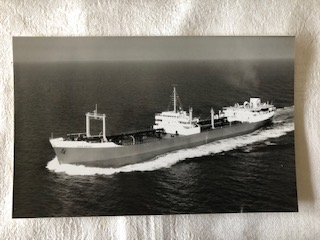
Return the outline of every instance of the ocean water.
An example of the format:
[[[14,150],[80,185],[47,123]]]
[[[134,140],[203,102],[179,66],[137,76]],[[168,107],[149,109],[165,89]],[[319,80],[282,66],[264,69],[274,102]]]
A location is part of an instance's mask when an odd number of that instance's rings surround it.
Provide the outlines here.
[[[15,89],[15,147],[13,217],[50,217],[155,214],[245,212],[297,211],[294,146],[293,61],[234,61],[188,62],[127,62],[61,63],[14,63]],[[211,106],[217,111],[223,106],[232,105],[237,102],[241,103],[253,96],[261,97],[263,101],[272,101],[277,108],[273,124],[250,134],[230,139],[218,141],[195,148],[186,149],[162,155],[143,163],[116,168],[92,168],[81,166],[59,165],[48,140],[52,133],[55,137],[74,132],[85,132],[85,113],[94,109],[98,103],[98,111],[107,115],[107,135],[145,128],[152,125],[154,121],[154,113],[167,110],[172,90],[172,84],[178,84],[177,90],[184,108],[193,107],[195,116],[209,118]],[[93,128],[97,133],[101,126],[97,123]]]

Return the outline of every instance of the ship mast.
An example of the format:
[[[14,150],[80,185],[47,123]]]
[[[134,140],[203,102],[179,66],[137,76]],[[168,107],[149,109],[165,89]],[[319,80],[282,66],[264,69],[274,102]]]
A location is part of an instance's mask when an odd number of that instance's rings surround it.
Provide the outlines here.
[[[182,105],[179,98],[176,88],[177,85],[174,84],[173,87],[173,92],[170,96],[170,101],[168,107],[168,111],[171,111],[172,104],[173,106],[173,112],[176,113],[180,110],[182,111]]]
[[[106,142],[108,141],[106,135],[106,115],[104,114],[99,114],[97,111],[97,105],[96,103],[96,107],[92,114],[91,112],[86,113],[86,135],[87,137],[91,137],[92,136],[90,130],[90,120],[92,119],[97,120],[101,120],[103,124],[102,137],[103,141]]]
[[[214,129],[215,128],[214,123],[214,111],[212,107],[210,113],[211,111],[211,128]]]
[[[174,109],[175,114],[177,112],[176,109],[176,88],[174,84],[173,88],[174,87],[173,91],[173,95],[174,99],[173,97]]]

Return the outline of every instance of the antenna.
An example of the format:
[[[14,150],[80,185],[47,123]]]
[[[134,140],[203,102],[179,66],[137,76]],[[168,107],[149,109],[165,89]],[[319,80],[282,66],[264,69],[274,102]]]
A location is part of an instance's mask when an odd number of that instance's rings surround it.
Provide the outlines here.
[[[179,110],[180,111],[184,110],[182,109],[182,105],[179,97],[176,90],[176,86],[179,86],[176,84],[172,84],[173,88],[173,92],[170,97],[170,101],[168,106],[168,110],[169,112],[172,105],[173,103],[173,110],[175,113]]]
[[[176,94],[177,96],[176,91],[176,86],[178,85],[174,84],[173,85],[173,99],[174,103],[173,101],[174,105],[174,112],[176,113],[177,112],[176,109],[176,101],[177,97]]]

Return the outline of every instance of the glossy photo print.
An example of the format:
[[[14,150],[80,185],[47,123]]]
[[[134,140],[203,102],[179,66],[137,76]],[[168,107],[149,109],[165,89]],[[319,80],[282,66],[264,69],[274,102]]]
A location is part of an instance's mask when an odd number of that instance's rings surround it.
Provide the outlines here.
[[[147,215],[172,214],[229,213],[260,212],[298,212],[296,183],[294,132],[294,37],[13,37],[15,117],[13,211],[13,218]]]

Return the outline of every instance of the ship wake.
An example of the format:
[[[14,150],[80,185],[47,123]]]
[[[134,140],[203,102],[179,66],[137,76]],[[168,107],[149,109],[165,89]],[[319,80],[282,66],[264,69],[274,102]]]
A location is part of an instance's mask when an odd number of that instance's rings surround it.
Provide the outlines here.
[[[271,139],[278,138],[290,132],[294,131],[294,118],[293,120],[294,106],[278,109],[277,108],[273,121],[273,125],[243,136],[221,140],[194,148],[180,150],[162,155],[150,160],[151,161],[129,165],[117,168],[98,168],[94,167],[78,166],[70,164],[59,164],[56,156],[47,165],[47,169],[57,173],[65,173],[69,175],[111,175],[123,172],[146,171],[152,171],[164,168],[168,168],[183,160],[193,158],[204,156],[212,154],[217,154],[243,147],[259,142],[264,142],[271,147],[275,144],[270,142]]]

